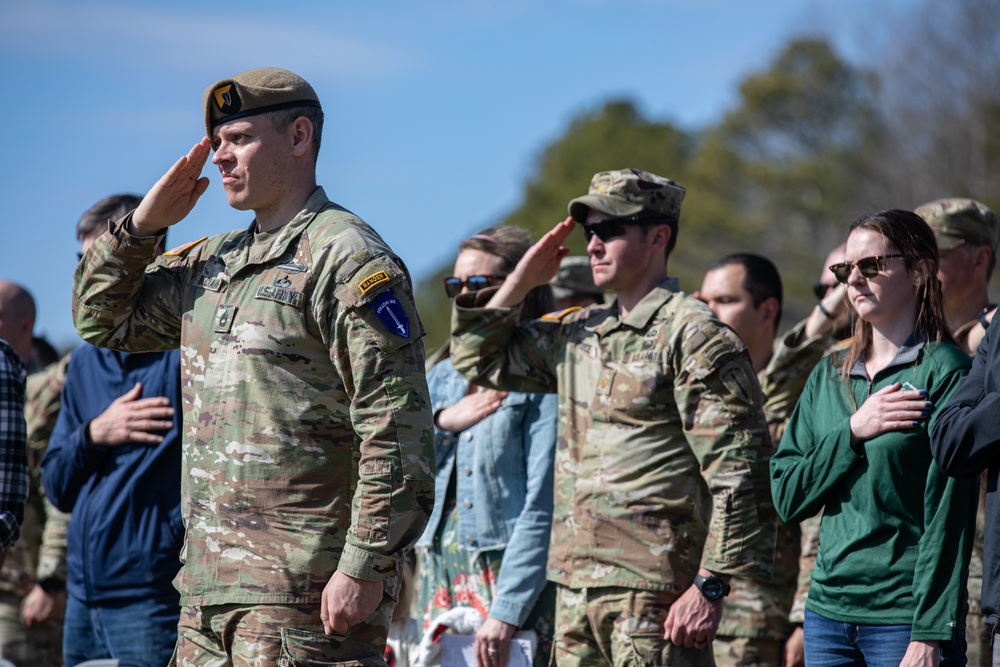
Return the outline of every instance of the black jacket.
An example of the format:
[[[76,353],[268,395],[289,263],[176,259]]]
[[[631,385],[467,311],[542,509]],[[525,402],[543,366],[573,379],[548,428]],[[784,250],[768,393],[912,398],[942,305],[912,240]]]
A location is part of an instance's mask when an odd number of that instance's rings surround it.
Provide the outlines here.
[[[931,434],[931,451],[938,465],[950,476],[972,478],[987,470],[983,580],[981,600],[982,610],[990,624],[996,624],[1000,616],[1000,494],[998,490],[998,475],[1000,471],[1000,323],[996,323],[988,329],[978,349],[970,372],[963,380],[946,405],[937,407],[941,412]]]

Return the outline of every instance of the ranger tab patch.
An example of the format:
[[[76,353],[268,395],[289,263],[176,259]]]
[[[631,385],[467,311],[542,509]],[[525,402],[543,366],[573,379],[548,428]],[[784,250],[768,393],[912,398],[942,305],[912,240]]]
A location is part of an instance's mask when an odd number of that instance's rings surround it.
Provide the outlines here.
[[[192,248],[207,240],[208,236],[204,236],[199,239],[183,244],[167,252],[163,253],[164,256],[169,257],[176,257],[181,256]]]
[[[409,338],[409,323],[406,314],[398,300],[395,296],[391,288],[373,298],[369,305],[388,330],[395,334],[407,339]]]
[[[365,294],[375,287],[390,280],[389,274],[385,271],[379,271],[359,281],[358,288],[363,296]]]
[[[571,313],[583,309],[579,306],[573,306],[562,310],[548,313],[541,316],[540,320],[551,322],[559,322],[566,316]]]

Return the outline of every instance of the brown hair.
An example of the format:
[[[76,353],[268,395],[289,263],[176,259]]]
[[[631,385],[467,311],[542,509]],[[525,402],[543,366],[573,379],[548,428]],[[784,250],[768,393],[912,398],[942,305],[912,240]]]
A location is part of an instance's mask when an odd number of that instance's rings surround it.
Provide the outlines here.
[[[530,234],[523,228],[512,225],[499,225],[484,230],[463,241],[459,246],[459,252],[467,250],[475,250],[495,256],[502,260],[502,268],[505,275],[509,275],[532,244]],[[554,300],[550,286],[546,284],[532,289],[525,298],[521,308],[519,320],[524,321],[538,318],[554,309]]]
[[[888,252],[901,254],[907,272],[915,278],[915,282],[918,311],[913,332],[920,334],[925,340],[954,343],[944,316],[941,284],[937,277],[939,258],[937,244],[932,230],[921,217],[912,212],[898,209],[890,209],[862,216],[851,224],[850,231],[861,229],[872,231],[884,237],[890,246]],[[870,323],[856,317],[851,346],[841,362],[840,372],[846,383],[852,366],[859,360],[867,360],[872,351],[872,328]]]

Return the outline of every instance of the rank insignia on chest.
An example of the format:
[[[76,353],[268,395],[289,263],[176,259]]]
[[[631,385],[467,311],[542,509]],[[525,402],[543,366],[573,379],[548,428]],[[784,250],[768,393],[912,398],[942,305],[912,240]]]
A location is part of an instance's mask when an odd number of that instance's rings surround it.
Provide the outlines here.
[[[388,330],[395,334],[408,339],[409,335],[409,322],[401,304],[395,296],[392,289],[388,289],[372,299],[369,305]]]
[[[227,333],[231,330],[236,310],[236,306],[223,304],[218,307],[216,314],[216,319],[214,331],[217,333]]]

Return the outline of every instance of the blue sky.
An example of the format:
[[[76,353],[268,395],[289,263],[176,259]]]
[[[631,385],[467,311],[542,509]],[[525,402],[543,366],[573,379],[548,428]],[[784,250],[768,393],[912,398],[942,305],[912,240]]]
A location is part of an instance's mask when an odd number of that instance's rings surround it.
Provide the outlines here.
[[[631,97],[645,114],[693,129],[715,122],[734,104],[740,79],[766,66],[792,35],[826,34],[848,55],[866,40],[859,29],[869,1],[759,0],[457,0],[362,3],[330,0],[238,3],[35,0],[29,3],[0,0],[0,72],[5,90],[1,112],[6,130],[0,157],[0,184],[7,212],[0,252],[0,276],[28,286],[40,306],[37,330],[61,348],[77,342],[70,315],[72,273],[76,263],[75,222],[86,208],[107,194],[130,191],[141,194],[204,133],[200,94],[213,81],[254,67],[279,65],[309,79],[321,98],[327,118],[317,176],[330,197],[370,222],[406,261],[417,281],[452,256],[462,237],[496,221],[516,206],[537,156],[579,114],[612,97]],[[249,225],[252,216],[228,208],[216,172],[209,164],[210,187],[190,216],[170,231],[169,245]]]

